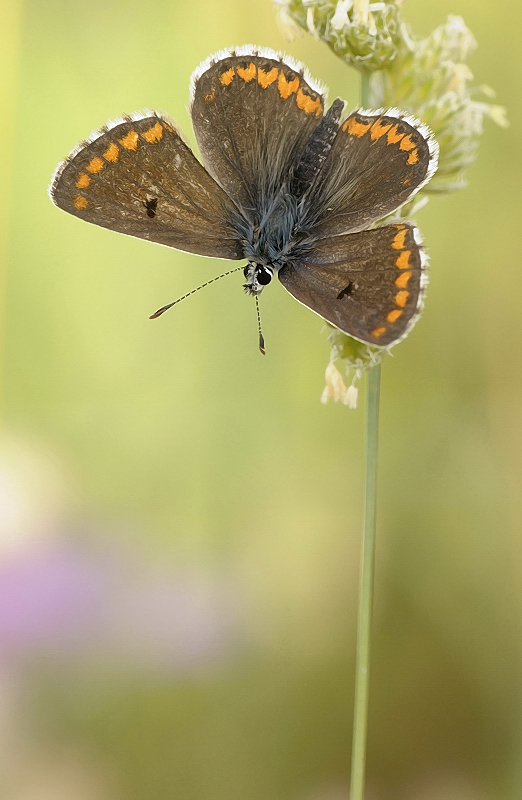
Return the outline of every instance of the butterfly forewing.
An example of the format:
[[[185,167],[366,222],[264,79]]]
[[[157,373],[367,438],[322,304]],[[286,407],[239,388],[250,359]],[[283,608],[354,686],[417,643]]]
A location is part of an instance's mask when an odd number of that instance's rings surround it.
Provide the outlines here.
[[[404,336],[413,325],[419,313],[426,275],[423,269],[423,253],[415,238],[415,228],[404,224],[395,224],[357,233],[337,236],[318,242],[306,259],[285,267],[278,272],[281,283],[295,298],[347,334],[367,343],[384,346],[394,343]]]
[[[323,167],[309,192],[309,203],[306,213],[308,223],[318,238],[361,230],[392,212],[405,202],[431,177],[437,166],[437,147],[428,128],[411,118],[389,113],[372,115],[355,112],[342,123]]]
[[[231,55],[202,65],[196,72],[193,79],[192,121],[205,166],[226,191],[245,211],[254,210],[261,213],[291,174],[297,160],[310,136],[321,120],[325,103],[319,90],[311,86],[303,74],[283,61],[253,50],[251,54]]]
[[[233,208],[231,201],[183,142],[173,123],[157,115],[128,120],[105,130],[77,150],[59,167],[50,190],[53,201],[61,208],[85,220],[110,229],[201,255],[233,259],[242,258],[242,250],[236,235],[230,224]]]

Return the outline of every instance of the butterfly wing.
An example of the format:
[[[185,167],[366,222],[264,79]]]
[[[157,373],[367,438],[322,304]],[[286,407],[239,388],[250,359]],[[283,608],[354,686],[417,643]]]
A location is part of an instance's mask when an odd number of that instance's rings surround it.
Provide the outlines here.
[[[98,132],[77,148],[57,170],[50,189],[51,198],[58,207],[94,224],[137,237],[201,255],[232,259],[242,259],[243,251],[230,223],[233,210],[232,202],[196,158],[177,132],[172,122],[155,114],[144,117],[128,118]]]
[[[230,53],[220,53],[204,62],[195,72],[192,79],[192,117],[195,133],[205,166],[227,193],[237,201],[244,211],[267,211],[271,201],[289,177],[300,153],[321,119],[324,107],[322,91],[300,66],[283,59],[276,52],[245,47]]]
[[[437,167],[438,147],[428,127],[414,119],[392,110],[388,113],[352,113],[340,126],[324,165],[308,192],[306,224],[318,238],[362,230],[393,211],[404,203],[430,179]]]
[[[318,242],[306,258],[284,267],[278,273],[281,283],[300,302],[349,335],[361,341],[378,346],[385,346],[395,343],[406,335],[418,317],[427,276],[424,270],[424,255],[415,237],[416,228],[405,224],[396,224],[352,234],[339,235]]]

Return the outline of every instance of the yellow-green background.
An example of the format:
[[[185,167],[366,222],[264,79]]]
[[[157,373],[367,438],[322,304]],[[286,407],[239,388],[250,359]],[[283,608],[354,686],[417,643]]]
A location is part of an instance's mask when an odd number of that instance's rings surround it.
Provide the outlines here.
[[[0,63],[4,95],[1,110],[0,254],[4,263],[2,373],[3,428],[0,578],[21,570],[13,608],[3,609],[6,644],[0,663],[0,795],[17,800],[348,800],[358,556],[361,521],[364,401],[358,411],[318,404],[329,350],[319,319],[274,285],[261,298],[267,357],[257,352],[255,314],[237,276],[222,281],[153,323],[149,313],[215,274],[224,264],[169,250],[82,223],[52,206],[45,191],[55,166],[75,144],[108,119],[145,107],[167,111],[194,142],[187,110],[189,74],[205,57],[223,47],[250,42],[288,51],[352,105],[358,101],[357,77],[311,36],[285,43],[269,0],[89,0],[3,0]],[[520,5],[512,0],[409,0],[403,12],[417,33],[426,34],[451,13],[462,14],[481,45],[470,61],[477,83],[494,86],[512,121],[507,132],[488,122],[468,190],[434,201],[417,218],[431,252],[431,283],[424,316],[383,368],[376,596],[368,760],[370,800],[519,800],[522,796],[521,510],[522,430],[521,108]],[[16,628],[21,597],[37,614],[43,599],[24,564],[64,549],[112,576],[85,646],[80,622],[78,636],[13,646],[9,614]],[[119,625],[133,638],[140,593],[103,633],[104,602],[156,581],[191,586],[172,626],[192,625],[190,609],[207,592],[207,611],[226,617],[216,647],[183,663],[183,640],[171,659],[154,654],[155,644],[169,638],[169,617],[148,593],[145,625],[158,626],[142,647],[119,646]]]

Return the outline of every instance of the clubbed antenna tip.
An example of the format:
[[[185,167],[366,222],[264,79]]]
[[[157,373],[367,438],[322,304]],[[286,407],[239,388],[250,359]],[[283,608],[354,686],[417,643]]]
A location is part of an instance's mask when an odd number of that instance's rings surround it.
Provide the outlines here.
[[[261,326],[261,322],[259,304],[258,296],[256,294],[255,298],[257,315],[258,326],[259,340],[259,348],[260,352],[264,355],[266,354],[264,339],[262,332]]]

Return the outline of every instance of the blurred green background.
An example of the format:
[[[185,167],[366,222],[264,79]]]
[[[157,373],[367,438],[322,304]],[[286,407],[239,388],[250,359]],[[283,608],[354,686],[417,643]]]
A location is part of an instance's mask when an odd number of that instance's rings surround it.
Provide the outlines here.
[[[288,51],[353,106],[358,101],[358,78],[311,36],[285,43],[269,1],[93,0],[3,0],[1,32],[2,132],[1,258],[5,264],[2,363],[3,426],[0,477],[0,796],[13,800],[347,800],[362,489],[364,393],[357,411],[319,404],[329,347],[319,319],[274,285],[261,298],[267,357],[258,355],[254,309],[234,275],[152,323],[150,312],[216,274],[222,264],[117,235],[67,216],[52,206],[45,192],[54,168],[75,144],[110,118],[145,107],[166,111],[194,142],[186,106],[190,73],[210,52],[247,41]],[[466,0],[408,1],[404,16],[424,36],[451,13],[462,14],[481,45],[470,61],[477,82],[494,86],[512,121],[507,132],[488,123],[468,190],[432,202],[417,217],[432,255],[431,283],[425,312],[414,333],[384,362],[376,599],[368,763],[370,800],[517,800],[522,797],[521,507],[522,437],[520,186],[521,71],[519,2]]]

